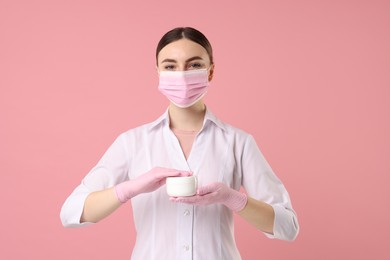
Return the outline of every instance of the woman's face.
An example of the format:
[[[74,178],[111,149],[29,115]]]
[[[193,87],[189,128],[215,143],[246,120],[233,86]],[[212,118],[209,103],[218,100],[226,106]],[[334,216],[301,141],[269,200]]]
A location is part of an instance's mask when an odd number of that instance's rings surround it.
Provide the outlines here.
[[[213,66],[211,66],[209,56],[206,50],[200,45],[190,40],[186,39],[181,39],[167,45],[159,52],[157,61],[158,63],[157,67],[159,71],[183,71],[201,69],[210,69],[209,80],[211,80],[213,71]]]

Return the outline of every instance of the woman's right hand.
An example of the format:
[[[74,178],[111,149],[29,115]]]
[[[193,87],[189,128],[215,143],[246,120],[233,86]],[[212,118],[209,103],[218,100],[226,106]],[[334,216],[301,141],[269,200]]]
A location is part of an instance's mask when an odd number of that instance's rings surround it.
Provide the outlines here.
[[[190,172],[173,169],[158,167],[156,167],[151,170],[145,173],[134,179],[127,181],[121,183],[115,186],[115,191],[119,201],[122,203],[124,203],[133,197],[139,194],[144,193],[152,192],[160,187],[165,184],[167,177],[189,176],[193,174]]]

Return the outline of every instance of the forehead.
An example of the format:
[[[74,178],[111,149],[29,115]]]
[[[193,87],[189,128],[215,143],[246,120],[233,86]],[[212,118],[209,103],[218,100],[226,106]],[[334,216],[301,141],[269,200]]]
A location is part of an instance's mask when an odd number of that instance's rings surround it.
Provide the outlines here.
[[[209,57],[207,52],[205,48],[204,48],[199,44],[187,39],[181,39],[177,41],[175,41],[167,45],[162,49],[161,50],[158,55],[158,60],[161,61],[165,59],[173,59],[177,61],[183,61],[187,59],[195,56],[199,56],[200,57],[206,61],[209,61]]]

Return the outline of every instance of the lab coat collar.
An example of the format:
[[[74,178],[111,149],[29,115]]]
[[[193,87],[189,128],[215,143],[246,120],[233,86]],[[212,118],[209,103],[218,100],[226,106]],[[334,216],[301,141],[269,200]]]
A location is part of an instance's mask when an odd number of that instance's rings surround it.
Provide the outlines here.
[[[164,125],[165,122],[167,122],[169,126],[169,116],[168,109],[166,109],[166,110],[158,119],[153,122],[149,124],[148,130],[150,131],[154,129],[156,127],[160,125]]]
[[[223,122],[222,122],[212,113],[208,107],[206,107],[206,111],[205,115],[202,130],[207,124],[212,123],[216,124],[215,125],[223,130],[226,130],[226,127]],[[156,120],[149,125],[149,131],[153,130],[156,127],[160,125],[164,126],[165,125],[169,126],[169,114],[168,107],[165,112]]]

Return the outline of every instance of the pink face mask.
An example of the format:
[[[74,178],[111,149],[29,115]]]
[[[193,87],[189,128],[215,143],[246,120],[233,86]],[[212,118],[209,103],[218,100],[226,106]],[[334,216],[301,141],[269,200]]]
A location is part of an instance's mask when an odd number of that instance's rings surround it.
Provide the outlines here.
[[[180,71],[160,71],[159,76],[159,84],[158,88],[171,102],[177,106],[182,108],[186,108],[191,106],[201,99],[205,94],[209,86],[208,75],[208,69],[198,69],[200,70]]]

